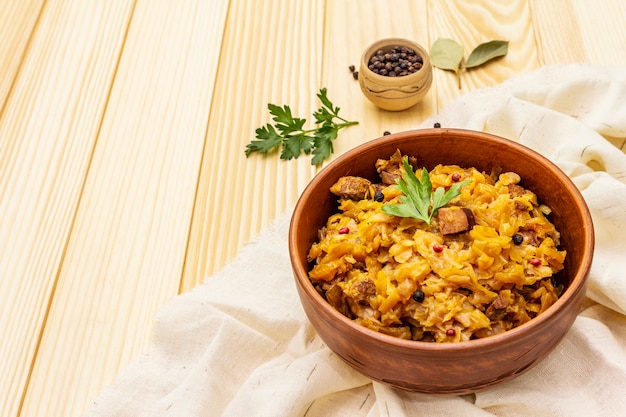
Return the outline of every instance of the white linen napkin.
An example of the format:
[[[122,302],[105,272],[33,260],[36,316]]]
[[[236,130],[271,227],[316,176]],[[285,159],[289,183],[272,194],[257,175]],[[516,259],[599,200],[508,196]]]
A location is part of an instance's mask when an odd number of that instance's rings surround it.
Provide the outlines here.
[[[191,292],[177,296],[163,306],[156,317],[153,342],[148,351],[119,374],[115,381],[94,400],[86,417],[139,416],[207,417],[212,416],[313,417],[354,416],[372,417],[435,416],[623,416],[626,405],[626,234],[626,68],[576,64],[546,67],[491,88],[466,94],[419,127],[431,127],[437,121],[444,127],[468,128],[497,134],[529,146],[552,160],[574,180],[590,207],[596,231],[596,247],[586,306],[565,338],[546,359],[516,379],[470,396],[436,396],[403,392],[378,384],[355,372],[325,346],[307,320],[297,296],[288,255],[287,240],[290,212],[283,214],[239,253],[236,259]]]

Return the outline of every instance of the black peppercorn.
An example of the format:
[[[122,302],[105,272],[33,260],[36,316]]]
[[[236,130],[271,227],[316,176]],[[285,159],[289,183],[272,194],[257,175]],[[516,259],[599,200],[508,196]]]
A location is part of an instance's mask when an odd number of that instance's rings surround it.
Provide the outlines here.
[[[512,236],[512,240],[515,245],[519,245],[523,243],[524,238],[522,234],[518,233]]]
[[[423,61],[422,57],[417,54],[415,50],[402,46],[397,46],[387,51],[378,50],[370,59],[368,63],[368,68],[376,74],[393,77],[408,75],[417,71],[422,67]]]
[[[389,135],[391,133],[388,131],[384,131],[383,134],[383,136]]]
[[[425,293],[420,290],[416,290],[413,294],[412,296],[413,300],[419,303],[423,302],[425,297]]]
[[[358,71],[354,71],[356,72],[353,72],[353,77],[356,81],[358,78],[359,73]]]
[[[384,201],[385,196],[384,195],[381,191],[376,191],[374,195],[374,199],[376,202],[380,202]]]
[[[354,65],[350,65],[349,67],[349,71],[353,73],[355,70],[356,69]]]
[[[438,122],[437,122],[435,123],[434,124],[434,128],[440,128],[441,126],[442,125]]]

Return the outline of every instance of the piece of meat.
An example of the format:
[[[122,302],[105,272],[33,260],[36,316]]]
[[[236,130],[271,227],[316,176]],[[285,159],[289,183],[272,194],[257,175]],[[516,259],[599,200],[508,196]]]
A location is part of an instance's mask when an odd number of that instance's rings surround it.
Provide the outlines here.
[[[469,208],[453,207],[443,207],[438,210],[438,217],[440,232],[444,235],[449,235],[468,231],[475,225],[475,220],[472,212]]]
[[[398,169],[392,172],[390,171],[381,171],[380,174],[381,180],[384,185],[391,185],[396,184],[397,177],[398,178],[400,178],[401,174],[400,170]]]
[[[387,186],[381,183],[376,183],[372,184],[374,192],[374,193],[379,192],[383,192],[384,189],[388,187]]]
[[[370,192],[371,182],[365,178],[353,176],[345,176],[340,178],[330,189],[332,193],[344,199],[349,199],[357,201],[367,198]]]
[[[338,311],[345,316],[350,317],[351,315],[351,311],[347,302],[346,298],[343,293],[343,290],[336,283],[327,290],[325,294],[326,298],[330,305],[334,307]]]
[[[355,297],[357,301],[361,304],[369,304],[370,297],[376,294],[376,288],[375,284],[372,280],[368,279],[367,280],[363,280],[354,286],[354,289],[359,293]]]
[[[509,184],[508,187],[509,194],[513,197],[519,197],[525,194],[526,190],[522,186],[515,184]]]
[[[524,203],[522,201],[516,200],[514,202],[514,208],[519,211],[529,211],[529,207]]]
[[[501,320],[505,314],[509,306],[511,306],[509,299],[501,294],[499,294],[497,298],[492,302],[486,310],[485,314],[489,319],[494,320]]]
[[[396,184],[396,179],[401,177],[402,171],[401,169],[403,156],[399,150],[398,150],[388,159],[378,159],[375,164],[376,169],[380,176],[383,184],[388,185]],[[413,156],[409,156],[409,162],[414,170],[418,160]]]

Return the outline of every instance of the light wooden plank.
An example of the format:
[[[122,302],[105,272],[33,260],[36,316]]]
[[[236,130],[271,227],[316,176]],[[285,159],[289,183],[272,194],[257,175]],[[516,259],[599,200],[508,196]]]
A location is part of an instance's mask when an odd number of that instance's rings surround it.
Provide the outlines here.
[[[584,0],[564,0],[542,1],[533,0],[529,2],[532,10],[535,34],[542,64],[571,63],[583,62],[605,65],[626,65],[626,4],[621,0],[592,1]]]
[[[583,34],[583,46],[590,63],[595,63],[603,65],[626,65],[626,2],[619,0],[610,0],[602,2],[592,2],[584,0],[575,0],[576,6],[576,12]]]
[[[401,1],[401,7],[389,7],[389,3],[370,1],[325,2],[312,2],[307,6],[290,2],[262,1],[252,6],[247,2],[232,2],[228,27],[234,29],[225,35],[225,49],[243,48],[251,51],[250,61],[255,62],[254,73],[240,67],[235,57],[231,60],[225,55],[221,73],[231,74],[232,78],[218,79],[224,89],[217,88],[209,126],[209,137],[227,137],[240,142],[238,146],[217,141],[208,143],[199,188],[182,289],[187,291],[229,261],[249,239],[279,213],[293,206],[299,195],[318,169],[309,165],[309,159],[304,157],[294,161],[282,161],[275,155],[268,157],[254,155],[247,159],[243,155],[244,146],[254,137],[254,129],[270,120],[266,108],[268,102],[290,105],[294,113],[311,121],[312,113],[320,104],[315,95],[323,86],[328,89],[329,98],[342,109],[341,114],[362,124],[341,131],[332,159],[357,144],[382,134],[383,126],[381,112],[365,99],[348,69],[351,64],[357,65],[363,49],[380,36],[427,37],[425,2]],[[406,112],[395,114],[395,126],[412,126],[431,112],[432,98]],[[286,26],[276,25],[276,31],[265,30],[268,21],[288,22]],[[396,22],[388,32],[379,22],[388,20]],[[240,114],[247,107],[251,114]],[[372,30],[378,25],[382,33]],[[246,26],[246,31],[234,30]]]
[[[561,63],[586,62],[588,58],[585,51],[577,18],[575,5],[569,0],[555,0],[551,1],[529,1],[530,8],[533,18],[533,27],[540,53],[539,57],[542,65],[548,64]],[[597,6],[598,2],[590,2]]]
[[[352,0],[339,2],[328,2],[324,55],[324,77],[325,83],[348,119],[359,121],[359,125],[340,132],[340,136],[336,141],[334,159],[346,151],[366,141],[382,136],[385,131],[400,131],[413,129],[432,114],[436,100],[434,88],[429,92],[422,101],[409,109],[399,112],[392,112],[379,109],[366,99],[362,93],[358,83],[347,68],[352,64],[358,69],[363,52],[375,41],[385,38],[405,38],[415,41],[428,51],[431,41],[429,37],[428,24],[429,9],[427,1],[406,0],[389,2]]]
[[[0,387],[0,416],[14,416],[18,413],[55,286],[58,273],[80,196],[121,47],[130,11],[129,2],[77,2],[58,2],[48,4],[37,24],[28,52],[25,56],[0,122],[0,278]],[[22,14],[19,26],[27,30],[33,21]],[[29,12],[38,13],[36,7]]]
[[[28,0],[20,1],[2,0],[0,3],[0,39],[2,42],[0,56],[0,113],[5,103],[14,80],[27,49],[28,44],[44,4],[44,0]]]
[[[263,0],[259,1],[233,0],[231,2],[216,86],[207,132],[207,137],[181,291],[189,290],[234,257],[238,249],[278,214],[294,204],[301,191],[316,171],[307,158],[288,161],[279,160],[276,154],[266,157],[256,154],[246,158],[244,154],[245,147],[254,137],[255,129],[270,120],[266,104],[290,105],[294,114],[311,120],[312,114],[318,104],[315,95],[321,84],[320,76],[323,39],[323,0],[296,2],[288,0]],[[245,51],[244,56],[236,51]]]
[[[101,111],[115,59],[105,60],[106,52],[115,57],[112,38],[121,21],[102,29],[100,22],[118,18],[120,4],[85,20],[83,14],[104,2],[49,1],[38,23],[35,8],[1,10],[9,29],[0,28],[0,36],[8,33],[17,49],[0,53],[0,69],[11,70],[1,76],[11,94],[0,124],[0,273],[13,279],[0,280],[1,299],[8,308],[0,309],[1,336],[0,349],[0,414],[13,417],[23,397],[23,415],[77,415],[106,382],[147,344],[153,313],[163,301],[177,291],[179,273],[185,266],[180,290],[188,290],[228,261],[247,240],[279,213],[292,205],[317,170],[305,159],[281,162],[277,156],[244,158],[243,151],[258,126],[269,120],[266,103],[290,104],[295,113],[309,118],[318,103],[314,93],[324,85],[344,115],[362,123],[341,133],[335,156],[387,129],[402,130],[413,127],[459,95],[552,62],[625,63],[624,6],[620,1],[590,2],[583,0],[473,2],[440,0],[308,2],[238,0],[200,3],[140,0],[103,124]],[[509,56],[464,76],[462,90],[458,90],[453,75],[436,70],[435,86],[424,102],[409,111],[395,114],[376,110],[362,97],[346,66],[358,63],[362,49],[373,40],[390,36],[407,36],[429,45],[439,36],[455,38],[470,48],[485,40],[500,38],[511,40]],[[50,312],[27,394],[23,392],[48,308]],[[68,245],[67,239],[82,186],[85,190]],[[29,29],[17,32],[8,15],[21,27],[37,26],[31,41]],[[228,19],[221,57],[219,52],[226,15]],[[93,153],[87,184],[83,177]],[[22,190],[35,190],[38,200]],[[98,126],[103,126],[94,150]],[[47,302],[55,290],[54,304]]]
[[[187,1],[183,2],[139,0],[134,8],[124,47],[73,227],[22,410],[22,416],[78,416],[106,383],[111,382],[117,371],[147,347],[154,315],[159,306],[178,291],[192,211],[227,7],[227,1]],[[66,24],[77,32],[85,23],[75,20]],[[69,108],[68,117],[74,114]]]
[[[435,70],[434,83],[438,97],[437,110],[440,110],[450,102],[466,92],[499,84],[512,76],[534,70],[540,66],[533,29],[532,18],[527,0],[476,2],[470,2],[462,0],[432,0],[430,11],[430,31],[432,42],[439,38],[447,38],[455,40],[464,47],[466,59],[473,49],[481,43],[493,40],[509,40],[509,51],[507,55],[480,67],[466,71],[462,76],[462,89],[458,88],[455,74],[451,71]]]
[[[467,90],[501,82],[516,72],[534,69],[537,63],[531,31],[530,16],[524,0],[489,8],[485,6],[471,7],[464,2],[422,1],[386,2],[369,0],[358,1],[326,2],[324,38],[317,34],[323,29],[310,6],[307,18],[298,13],[305,7],[300,5],[286,6],[280,2],[232,2],[228,28],[232,28],[225,37],[225,49],[242,48],[252,51],[249,60],[255,63],[255,72],[240,68],[236,59],[225,56],[219,72],[232,78],[218,79],[224,90],[217,88],[208,131],[208,137],[227,137],[238,142],[240,146],[226,145],[219,141],[209,142],[203,166],[181,291],[188,290],[221,267],[263,226],[277,214],[292,206],[315,171],[306,166],[306,160],[280,161],[275,157],[260,158],[256,155],[246,160],[241,156],[245,146],[254,136],[254,129],[267,121],[266,103],[290,104],[295,113],[307,117],[319,104],[314,95],[320,87],[327,87],[331,100],[341,107],[344,116],[361,122],[359,126],[343,130],[335,145],[335,157],[358,144],[381,135],[392,123],[395,130],[413,129],[438,109]],[[376,109],[362,95],[348,68],[352,63],[357,66],[363,49],[381,37],[406,37],[416,40],[428,49],[439,29],[428,29],[434,23],[453,30],[460,24],[459,41],[470,39],[477,44],[483,41],[512,35],[511,48],[520,51],[515,58],[505,58],[482,74],[468,74],[465,88],[459,91],[444,78],[422,102],[410,110],[393,114]],[[308,71],[316,65],[312,58],[323,49],[321,76],[316,80]],[[268,21],[286,22],[275,26],[275,31],[264,31]],[[249,192],[241,194],[242,180],[254,185]],[[252,113],[239,115],[244,101]],[[268,193],[275,195],[273,199],[261,198]],[[293,27],[303,28],[292,35]],[[313,82],[302,83],[306,76]],[[221,155],[218,163],[213,154]],[[443,13],[437,20],[431,16]]]

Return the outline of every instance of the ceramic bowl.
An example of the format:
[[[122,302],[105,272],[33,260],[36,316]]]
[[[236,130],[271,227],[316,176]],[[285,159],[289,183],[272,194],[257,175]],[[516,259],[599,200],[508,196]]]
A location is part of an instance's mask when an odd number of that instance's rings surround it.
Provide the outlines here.
[[[594,243],[593,225],[586,203],[573,183],[558,167],[536,152],[515,142],[485,133],[464,130],[438,128],[397,133],[367,142],[341,155],[317,174],[302,193],[292,215],[289,233],[289,252],[298,293],[306,315],[327,346],[353,368],[373,380],[407,391],[443,394],[461,394],[474,392],[511,379],[530,369],[547,355],[567,333],[580,310],[585,295],[587,278],[591,266]],[[397,148],[405,155],[415,155],[420,163],[430,170],[438,163],[474,167],[489,173],[496,165],[507,171],[517,172],[522,177],[522,185],[536,193],[540,201],[552,208],[551,220],[561,233],[561,246],[567,250],[565,268],[557,274],[556,281],[565,285],[565,289],[558,301],[542,314],[519,327],[494,336],[459,343],[435,343],[404,340],[376,332],[356,324],[333,308],[315,290],[308,277],[307,253],[329,215],[337,211],[337,199],[328,190],[340,176],[357,175],[378,181],[374,165],[377,158],[388,158]]]
[[[368,47],[362,54],[358,77],[360,87],[365,97],[378,107],[385,110],[398,111],[408,109],[422,100],[431,87],[432,81],[432,67],[428,53],[422,46],[410,40],[399,38],[390,38],[377,41]],[[386,52],[397,46],[404,46],[412,49],[423,59],[422,68],[415,72],[405,76],[393,77],[378,74],[369,69],[370,58],[380,50]]]

